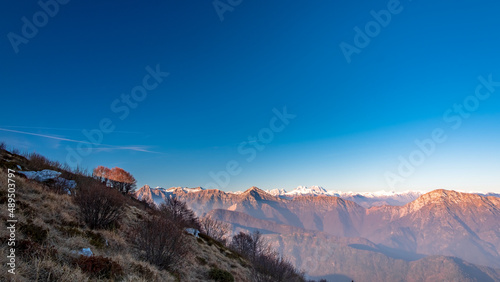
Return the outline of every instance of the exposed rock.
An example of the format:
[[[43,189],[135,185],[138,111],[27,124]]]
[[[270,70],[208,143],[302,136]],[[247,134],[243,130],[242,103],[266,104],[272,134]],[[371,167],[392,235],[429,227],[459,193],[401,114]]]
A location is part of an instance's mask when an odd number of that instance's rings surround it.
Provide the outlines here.
[[[71,194],[71,190],[77,187],[76,181],[72,180],[68,180],[59,176],[63,173],[57,171],[45,169],[41,171],[18,171],[18,173],[25,175],[29,179],[31,179],[39,182],[43,182],[54,181],[54,185],[65,188],[69,194]]]

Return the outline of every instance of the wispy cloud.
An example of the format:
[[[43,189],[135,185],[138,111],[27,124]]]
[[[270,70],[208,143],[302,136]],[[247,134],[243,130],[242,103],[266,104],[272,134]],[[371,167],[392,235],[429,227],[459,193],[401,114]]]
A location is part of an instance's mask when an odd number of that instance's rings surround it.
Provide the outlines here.
[[[49,130],[68,131],[76,131],[80,132],[84,129],[66,128],[62,128],[46,127],[42,127],[22,126],[16,126],[4,125],[0,125],[0,128],[15,128],[30,129]],[[113,133],[132,134],[144,134],[143,132],[127,131],[113,131]]]
[[[98,144],[80,140],[76,140],[57,136],[42,134],[35,133],[22,131],[0,128],[0,131],[10,132],[20,134],[36,136],[56,140],[75,143],[80,143],[92,145],[97,147],[93,149],[100,151],[125,150],[144,152],[161,154],[162,153],[149,150],[147,146],[136,145],[124,146],[119,146],[104,144]]]
[[[115,150],[130,150],[142,152],[154,153],[158,153],[160,152],[150,151],[148,148],[150,147],[146,146],[142,146],[138,145],[140,146],[123,146],[103,147],[98,147],[92,148],[95,150],[99,152],[103,151],[105,152],[109,152]]]

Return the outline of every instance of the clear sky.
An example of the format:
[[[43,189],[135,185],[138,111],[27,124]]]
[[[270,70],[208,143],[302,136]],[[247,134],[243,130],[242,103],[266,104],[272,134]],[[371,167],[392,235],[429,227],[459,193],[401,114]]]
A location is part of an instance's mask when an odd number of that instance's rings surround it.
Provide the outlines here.
[[[8,1],[1,10],[0,75],[1,106],[0,117],[0,140],[24,151],[36,151],[49,157],[91,169],[98,165],[123,167],[136,177],[138,185],[222,188],[226,190],[242,190],[255,186],[266,189],[316,185],[335,190],[354,191],[429,189],[441,188],[500,192],[500,3],[496,1],[291,1],[85,1],[41,0],[43,7],[35,1]],[[421,149],[414,141],[422,141]],[[92,133],[91,139],[82,130]]]

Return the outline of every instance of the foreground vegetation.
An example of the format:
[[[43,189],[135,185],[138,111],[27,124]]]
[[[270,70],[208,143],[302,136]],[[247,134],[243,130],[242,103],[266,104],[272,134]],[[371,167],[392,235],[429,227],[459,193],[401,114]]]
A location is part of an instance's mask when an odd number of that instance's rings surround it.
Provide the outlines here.
[[[9,168],[18,171],[40,171],[46,169],[60,172],[60,178],[66,181],[75,181],[77,185],[74,189],[62,186],[60,181],[48,180],[42,182],[28,179],[21,173],[15,173],[15,215],[17,220],[16,239],[16,264],[15,275],[5,272],[0,274],[1,281],[304,281],[304,274],[295,269],[289,262],[271,249],[258,232],[251,234],[240,233],[233,237],[229,236],[229,225],[208,218],[198,219],[185,204],[173,198],[160,206],[136,200],[130,193],[134,189],[135,180],[128,172],[100,167],[91,174],[79,169],[72,169],[34,153],[22,154],[5,150],[5,146],[0,145],[0,204],[5,207],[9,197],[6,190]],[[7,244],[10,234],[5,227],[0,230],[1,252],[6,255],[10,248]],[[4,207],[0,215],[5,225],[10,215]],[[0,261],[4,266],[8,262],[6,256],[2,256]]]

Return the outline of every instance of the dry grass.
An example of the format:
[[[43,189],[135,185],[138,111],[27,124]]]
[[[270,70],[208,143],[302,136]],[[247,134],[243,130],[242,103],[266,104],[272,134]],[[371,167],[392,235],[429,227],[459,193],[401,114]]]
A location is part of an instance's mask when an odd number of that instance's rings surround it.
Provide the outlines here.
[[[189,273],[187,281],[206,281],[208,273],[212,267],[216,267],[228,271],[232,273],[236,281],[252,281],[248,278],[252,276],[251,270],[249,262],[235,255],[227,248],[221,245],[211,243],[206,240],[201,238],[197,239],[190,235],[193,244],[198,244],[196,256],[190,263],[198,266]]]
[[[67,195],[56,194],[48,192],[43,186],[32,181],[16,177],[16,198],[20,207],[16,212],[19,225],[30,223],[48,230],[47,240],[44,242],[44,246],[54,246],[58,254],[55,258],[43,257],[18,257],[16,274],[14,281],[88,281],[93,280],[72,263],[78,256],[77,251],[83,248],[90,247],[94,254],[107,256],[120,263],[125,271],[123,279],[127,281],[164,281],[164,277],[171,277],[168,273],[159,271],[154,267],[144,262],[136,261],[129,252],[130,248],[120,230],[110,231],[94,231],[108,241],[108,245],[101,250],[91,245],[91,239],[87,235],[88,229],[78,220],[78,208],[72,201],[71,197]],[[136,219],[136,214],[141,213],[136,207],[128,210],[125,220],[130,222]],[[7,174],[0,170],[0,186],[6,187]],[[3,272],[0,277],[0,281],[11,281],[14,277]],[[0,238],[6,238],[10,235],[5,228],[0,228]],[[30,239],[24,233],[17,231],[17,240]],[[147,269],[142,274],[126,266],[141,265],[137,269]],[[8,216],[6,209],[2,209],[0,215],[4,223]],[[2,253],[7,253],[7,244],[1,244]],[[6,257],[2,256],[0,260],[2,264],[6,263]]]
[[[79,207],[75,205],[71,196],[63,194],[55,194],[48,190],[42,184],[16,176],[16,199],[18,206],[16,213],[19,225],[31,225],[48,232],[47,238],[38,246],[43,249],[53,247],[57,252],[51,255],[35,256],[21,256],[17,257],[16,265],[17,275],[13,276],[3,271],[0,275],[0,281],[98,281],[82,271],[73,263],[78,257],[78,251],[84,248],[91,248],[93,255],[107,257],[118,263],[124,271],[119,281],[207,281],[210,269],[214,267],[231,272],[237,281],[252,281],[251,269],[248,262],[232,253],[221,244],[216,244],[187,234],[187,243],[192,246],[192,254],[186,257],[182,268],[176,273],[170,273],[146,262],[141,260],[128,239],[130,235],[130,227],[151,215],[144,204],[128,198],[119,227],[112,230],[97,230],[91,231],[79,218]],[[0,187],[7,187],[7,175],[4,169],[0,169]],[[0,239],[3,243],[9,235],[7,228],[0,228]],[[16,235],[17,240],[33,240],[29,236],[18,230]],[[23,168],[32,166],[30,162],[25,163],[22,157],[14,155],[14,159],[22,163]],[[47,165],[47,161],[37,156],[31,156],[39,162],[36,166]],[[6,209],[1,209],[0,217],[3,222],[9,217]],[[7,195],[0,190],[0,204],[5,204]],[[7,253],[7,244],[1,243],[0,249],[3,254]],[[0,263],[5,265],[7,257],[3,255],[0,259]],[[95,239],[102,238],[104,242]]]

